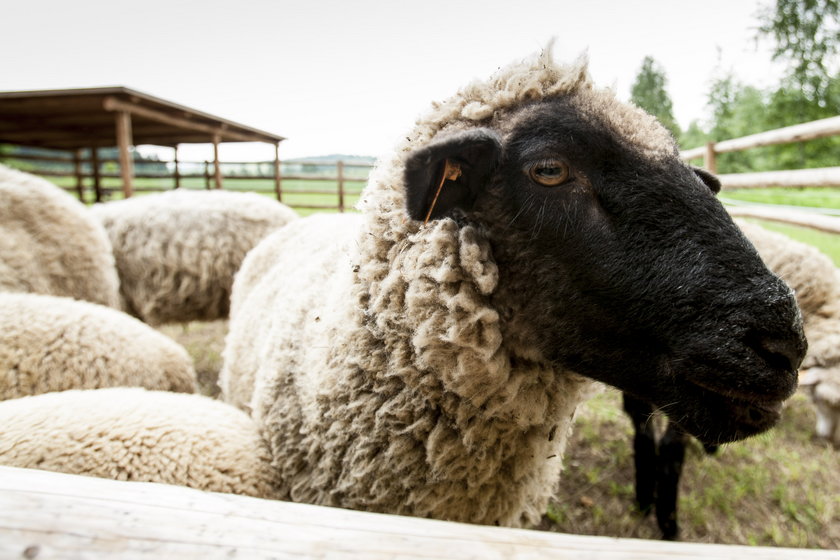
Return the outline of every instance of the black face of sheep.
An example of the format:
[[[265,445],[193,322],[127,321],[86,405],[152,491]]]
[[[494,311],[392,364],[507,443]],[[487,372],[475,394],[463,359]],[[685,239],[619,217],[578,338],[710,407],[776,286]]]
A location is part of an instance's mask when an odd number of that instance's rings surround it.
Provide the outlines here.
[[[806,349],[798,308],[788,287],[768,270],[714,195],[720,186],[710,174],[692,169],[679,160],[673,145],[654,151],[570,100],[560,98],[526,105],[499,131],[490,126],[445,135],[410,155],[406,165],[407,206],[411,218],[423,220],[431,207],[431,219],[449,216],[479,224],[489,233],[500,276],[497,296],[509,338],[535,343],[559,366],[605,382],[656,405],[705,443],[718,443],[740,439],[767,429],[778,420],[781,403],[796,390],[796,371]],[[451,178],[438,190],[445,172]],[[443,171],[445,164],[459,172]]]

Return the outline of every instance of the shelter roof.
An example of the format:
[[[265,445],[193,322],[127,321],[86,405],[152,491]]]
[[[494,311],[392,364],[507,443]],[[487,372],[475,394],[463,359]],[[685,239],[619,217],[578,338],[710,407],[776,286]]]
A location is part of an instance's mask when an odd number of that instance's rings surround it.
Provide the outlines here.
[[[116,146],[115,115],[125,111],[131,115],[132,143],[171,146],[183,143],[204,143],[221,142],[264,142],[276,144],[286,138],[209,114],[124,87],[104,87],[100,88],[0,92],[0,143],[5,143],[68,150],[83,148]]]

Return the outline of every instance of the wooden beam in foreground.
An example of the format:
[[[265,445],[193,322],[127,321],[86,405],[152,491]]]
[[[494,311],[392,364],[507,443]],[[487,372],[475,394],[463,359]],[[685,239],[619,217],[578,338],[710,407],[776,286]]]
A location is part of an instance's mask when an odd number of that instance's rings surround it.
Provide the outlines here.
[[[580,536],[525,530],[506,529],[369,513],[211,493],[160,484],[122,482],[0,466],[0,558],[34,558],[205,559],[222,558],[441,559],[589,559],[593,560],[660,559],[787,559],[808,560],[840,558],[840,551],[829,551],[713,545]]]

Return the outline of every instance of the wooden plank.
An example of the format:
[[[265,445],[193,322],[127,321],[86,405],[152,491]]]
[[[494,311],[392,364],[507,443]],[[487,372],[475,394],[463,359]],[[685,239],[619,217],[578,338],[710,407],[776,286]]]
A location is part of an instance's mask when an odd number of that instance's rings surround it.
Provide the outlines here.
[[[840,134],[840,116],[795,125],[716,143],[715,150],[718,153],[734,152],[752,148],[803,141],[826,137]]]
[[[156,110],[143,107],[133,103],[122,101],[114,97],[106,97],[103,101],[104,110],[118,112],[122,111],[129,112],[145,118],[181,128],[203,132],[212,135],[218,134],[227,139],[241,141],[252,141],[259,142],[266,141],[264,137],[257,135],[252,135],[228,129],[224,124],[215,126],[190,120],[186,118],[178,117]]]
[[[755,205],[727,206],[728,213],[736,217],[745,217],[768,220],[806,227],[830,233],[840,234],[840,217],[797,210],[786,207],[772,207],[772,205],[761,206]]]
[[[125,199],[131,197],[133,190],[133,158],[130,149],[133,145],[133,141],[131,127],[131,116],[129,112],[123,111],[115,113],[116,127],[116,137],[119,154],[120,170],[122,181],[122,188]]]
[[[829,168],[818,168],[794,170],[731,174],[717,175],[725,189],[780,187],[825,187],[840,186],[840,167],[833,167]]]
[[[362,512],[204,492],[161,484],[124,482],[0,466],[0,558],[110,558],[129,559],[299,558],[432,559],[544,559],[585,558],[594,560],[659,559],[791,559],[812,560],[840,558],[838,551],[732,546],[593,537],[473,525]]]
[[[840,135],[840,116],[837,116],[750,135],[738,138],[721,141],[714,144],[714,151],[719,154],[773,145],[790,143]],[[681,151],[680,156],[684,161],[703,157],[706,152],[706,145]]]

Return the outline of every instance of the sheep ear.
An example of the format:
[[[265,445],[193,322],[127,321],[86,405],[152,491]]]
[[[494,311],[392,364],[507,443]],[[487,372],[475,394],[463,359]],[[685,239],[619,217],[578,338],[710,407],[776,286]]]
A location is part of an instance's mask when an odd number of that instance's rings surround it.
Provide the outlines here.
[[[712,192],[716,194],[720,192],[721,188],[721,184],[718,178],[710,172],[702,168],[691,166],[694,172]]]
[[[494,131],[480,128],[457,133],[433,140],[430,144],[411,153],[406,162],[404,179],[408,214],[413,220],[439,219],[455,209],[470,210],[476,198],[480,194],[496,165],[501,152],[501,139]],[[443,185],[438,193],[442,181]]]

